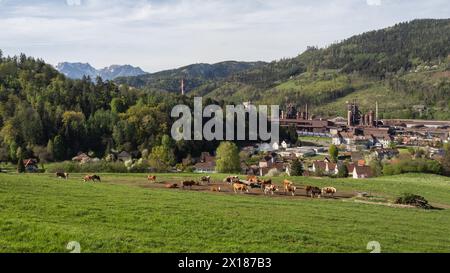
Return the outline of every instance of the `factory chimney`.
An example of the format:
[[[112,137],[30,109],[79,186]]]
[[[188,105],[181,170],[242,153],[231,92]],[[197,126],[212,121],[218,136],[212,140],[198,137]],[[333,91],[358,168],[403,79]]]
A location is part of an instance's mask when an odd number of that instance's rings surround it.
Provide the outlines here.
[[[379,110],[378,101],[376,101],[376,116],[375,120],[376,118],[375,126],[378,127],[379,119]]]
[[[309,120],[308,105],[307,103],[305,109],[306,114],[305,119],[308,120]]]
[[[184,76],[181,80],[181,95],[185,95],[184,84]]]

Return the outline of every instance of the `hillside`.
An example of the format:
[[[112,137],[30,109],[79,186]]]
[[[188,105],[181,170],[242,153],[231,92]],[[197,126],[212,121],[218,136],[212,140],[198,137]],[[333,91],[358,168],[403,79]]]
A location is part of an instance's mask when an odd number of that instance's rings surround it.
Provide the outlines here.
[[[381,117],[421,118],[428,119],[450,119],[449,102],[450,90],[450,19],[435,20],[427,19],[398,24],[391,27],[354,36],[325,48],[310,47],[303,53],[296,57],[243,68],[239,71],[229,70],[231,74],[224,73],[219,77],[210,77],[205,81],[205,77],[196,73],[185,73],[188,84],[187,90],[191,96],[204,96],[236,103],[250,100],[256,103],[271,103],[284,104],[288,102],[296,102],[299,106],[308,103],[316,116],[328,117],[345,114],[345,101],[357,99],[364,109],[374,109],[375,100],[380,101]],[[172,92],[179,92],[180,69],[177,73],[163,72],[164,77],[146,76],[119,80],[133,86],[155,88]],[[414,111],[414,105],[423,105],[428,109],[421,113]],[[151,80],[145,81],[144,77]]]
[[[150,74],[133,77],[125,77],[117,79],[116,82],[123,84],[127,84],[139,88],[145,87],[151,89],[156,89],[165,90],[171,92],[180,92],[180,82],[183,77],[185,80],[185,88],[187,92],[200,87],[213,81],[220,81],[232,75],[246,70],[260,67],[266,64],[263,62],[244,62],[228,61],[214,64],[194,64],[176,69],[168,70]]]
[[[82,253],[97,252],[244,252],[256,253],[267,252],[313,253],[328,252],[348,252],[369,253],[366,247],[369,241],[380,241],[383,253],[398,252],[448,252],[450,225],[450,213],[449,209],[429,211],[410,208],[398,208],[380,205],[359,203],[352,199],[345,200],[294,198],[279,195],[272,197],[259,197],[249,194],[232,194],[148,188],[148,183],[141,174],[126,175],[102,174],[102,183],[82,183],[80,175],[75,175],[63,183],[50,174],[34,175],[0,174],[0,252],[69,252],[65,246],[71,241],[80,242]],[[406,190],[423,195],[434,204],[447,208],[450,201],[448,178],[426,175],[405,175],[367,180],[363,182],[346,179],[325,179],[297,178],[293,180],[298,186],[308,182],[314,185],[335,185],[339,190],[352,191],[366,191],[376,193],[378,199],[386,195],[391,199]],[[168,181],[197,178],[202,175],[184,174],[159,174],[160,179]],[[222,181],[224,175],[213,175],[213,180]],[[280,183],[282,178],[276,178],[276,182]]]

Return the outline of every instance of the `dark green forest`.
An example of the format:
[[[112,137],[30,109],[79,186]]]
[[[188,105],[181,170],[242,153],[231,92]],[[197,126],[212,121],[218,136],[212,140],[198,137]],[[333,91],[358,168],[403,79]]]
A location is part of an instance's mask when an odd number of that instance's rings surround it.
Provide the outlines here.
[[[77,80],[68,79],[42,60],[38,60],[22,55],[15,57],[0,57],[0,161],[16,161],[22,157],[36,156],[47,161],[68,159],[80,152],[90,152],[95,156],[102,157],[112,150],[134,152],[153,148],[161,144],[163,136],[170,134],[171,121],[170,112],[173,106],[181,103],[190,105],[192,100],[166,93],[144,92],[124,85],[120,86],[111,82],[105,82],[98,78],[93,80],[88,78]],[[203,150],[214,150],[214,143],[193,142],[187,143],[170,143],[174,153],[180,157],[199,153]]]
[[[113,82],[87,78],[79,80],[68,79],[42,60],[22,55],[13,57],[0,55],[0,161],[16,162],[20,158],[36,156],[46,161],[69,159],[80,152],[88,152],[98,157],[104,157],[112,151],[151,152],[161,146],[171,150],[177,162],[188,156],[197,156],[203,151],[214,151],[219,143],[199,141],[179,142],[166,141],[173,121],[169,116],[173,105],[182,104],[191,105],[193,95],[203,96],[207,104],[241,103],[248,100],[257,103],[284,105],[287,101],[301,105],[308,102],[315,116],[332,117],[345,111],[345,100],[358,99],[362,107],[370,108],[375,99],[380,102],[381,117],[450,119],[450,19],[440,20],[418,20],[355,36],[325,48],[309,47],[305,52],[294,58],[265,63],[225,62],[213,65],[199,64],[142,76],[119,79]],[[187,96],[179,96],[181,78],[185,78]],[[419,115],[412,110],[414,105],[424,105],[428,109]]]

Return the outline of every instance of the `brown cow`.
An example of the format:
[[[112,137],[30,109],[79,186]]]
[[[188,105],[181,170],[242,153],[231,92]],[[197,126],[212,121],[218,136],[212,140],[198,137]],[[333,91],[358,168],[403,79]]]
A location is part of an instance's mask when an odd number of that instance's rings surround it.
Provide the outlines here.
[[[185,189],[185,187],[190,187],[188,188],[192,189],[192,186],[196,186],[197,185],[198,187],[199,183],[192,180],[188,181],[183,181],[182,184],[182,188]]]
[[[296,187],[292,184],[294,183],[288,180],[284,180],[283,183],[284,191],[287,196],[288,191],[293,193],[294,196],[295,194]]]
[[[242,193],[247,192],[248,194],[249,190],[248,188],[247,185],[238,183],[234,183],[233,185],[233,189],[236,194],[239,190]]]
[[[156,182],[157,178],[157,177],[153,175],[151,177],[150,174],[147,178],[148,181],[151,182]]]
[[[271,185],[272,185],[272,181],[270,178],[269,180],[265,180],[259,181],[259,186],[260,184],[261,190],[263,190],[264,191],[266,186]]]
[[[69,175],[68,173],[58,172],[56,174],[57,179],[58,178],[68,179]]]
[[[165,187],[171,189],[173,189],[178,188],[178,184],[166,184]]]
[[[310,195],[312,199],[313,198],[317,195],[319,199],[321,196],[321,189],[317,187],[311,186],[306,186],[306,192],[309,197]]]
[[[289,186],[285,186],[285,194],[287,195],[288,191],[289,192],[293,195],[291,196],[295,196],[295,192],[297,188],[298,187],[291,185],[287,185]]]
[[[322,188],[321,193],[323,195],[327,195],[333,197],[334,197],[334,193],[335,195],[337,191],[336,188],[332,187],[324,187],[326,188]]]
[[[91,181],[92,180],[92,176],[88,175],[86,175],[83,179],[84,182]]]
[[[258,179],[257,176],[247,176],[247,181],[250,183],[258,183]]]
[[[230,176],[226,178],[222,181],[225,183],[231,184],[239,182],[239,177],[237,176]]]
[[[204,176],[201,178],[201,182],[204,183],[210,184],[211,182],[211,176]]]
[[[210,190],[213,192],[221,192],[221,187],[219,187],[213,186],[215,187],[211,187]]]
[[[100,182],[101,182],[101,178],[97,175],[88,175],[84,177],[83,180],[85,182],[90,181],[95,182],[96,180]]]
[[[264,194],[266,195],[269,194],[274,195],[275,192],[279,190],[278,189],[275,185],[266,185],[264,190]]]

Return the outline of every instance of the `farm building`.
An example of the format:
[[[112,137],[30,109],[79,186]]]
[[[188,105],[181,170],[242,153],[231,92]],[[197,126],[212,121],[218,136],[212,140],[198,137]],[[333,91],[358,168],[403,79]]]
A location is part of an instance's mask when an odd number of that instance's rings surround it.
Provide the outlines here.
[[[195,171],[195,172],[200,173],[213,173],[217,172],[215,170],[216,165],[215,161],[215,157],[210,155],[211,154],[207,152],[203,152],[200,157],[199,160],[199,162],[194,165]]]
[[[24,164],[26,172],[36,172],[38,171],[37,160],[33,158],[29,158],[31,159],[27,159],[23,160],[23,164]]]
[[[123,151],[117,155],[117,159],[120,161],[124,162],[132,160],[132,158],[131,154],[125,151]]]
[[[355,166],[351,169],[353,169],[352,173],[354,179],[362,179],[369,178],[373,177],[373,173],[371,167],[369,166]]]

